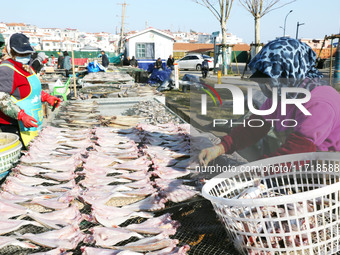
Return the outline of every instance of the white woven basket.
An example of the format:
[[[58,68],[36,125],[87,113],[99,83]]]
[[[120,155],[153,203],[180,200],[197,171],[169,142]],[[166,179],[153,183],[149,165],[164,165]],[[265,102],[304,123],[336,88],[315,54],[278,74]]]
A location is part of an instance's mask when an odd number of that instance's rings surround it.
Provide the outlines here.
[[[8,133],[0,133],[0,173],[2,173],[10,169],[13,165],[13,164],[17,162],[20,157],[20,153],[22,146],[21,141],[20,143],[19,138],[16,134]]]
[[[280,254],[335,254],[340,248],[340,153],[321,152],[281,156],[258,161],[237,167],[235,172],[223,173],[208,181],[204,186],[202,192],[203,196],[211,201],[216,212],[232,238],[236,247],[243,254],[273,255]],[[252,199],[255,195],[260,198]]]

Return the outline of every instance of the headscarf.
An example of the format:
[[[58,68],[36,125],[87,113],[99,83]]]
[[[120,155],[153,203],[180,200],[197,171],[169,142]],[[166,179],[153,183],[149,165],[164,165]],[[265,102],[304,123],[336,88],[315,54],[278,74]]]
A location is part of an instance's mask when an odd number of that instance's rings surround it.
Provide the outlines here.
[[[323,76],[315,67],[316,53],[306,44],[292,38],[282,37],[267,43],[257,55],[253,58],[249,64],[251,71],[254,72],[258,71],[270,77],[266,82],[266,87],[264,84],[260,85],[262,90],[267,97],[271,97],[271,89],[277,86],[279,95],[281,94],[281,87],[297,87],[304,88],[311,91],[318,86],[329,85],[319,81]],[[292,93],[287,96],[294,99],[300,95]]]

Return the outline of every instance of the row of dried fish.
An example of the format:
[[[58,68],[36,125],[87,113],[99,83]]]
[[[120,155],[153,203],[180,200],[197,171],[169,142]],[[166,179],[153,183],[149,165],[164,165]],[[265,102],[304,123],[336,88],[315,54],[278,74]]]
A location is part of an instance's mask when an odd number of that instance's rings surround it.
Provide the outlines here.
[[[132,217],[150,218],[141,226],[132,226],[134,230],[123,230],[135,233],[147,230],[148,223],[152,226],[158,222],[159,226],[148,229],[154,234],[160,233],[153,239],[143,238],[136,245],[129,243],[131,247],[125,249],[143,249],[155,250],[165,248],[164,252],[154,254],[184,254],[188,247],[177,248],[175,244],[177,241],[164,236],[173,233],[178,226],[178,222],[169,219],[169,215],[159,218],[151,218],[151,214],[140,210],[155,210],[159,201],[179,197],[184,194],[173,194],[167,198],[165,194],[170,193],[170,185],[166,186],[155,195],[153,194],[145,199],[125,207],[108,207],[102,203],[92,204],[92,213],[88,215],[81,214],[78,207],[84,206],[76,200],[87,198],[87,203],[91,204],[90,195],[97,187],[102,191],[110,186],[125,197],[138,197],[150,194],[144,184],[141,189],[142,181],[151,183],[144,172],[144,179],[132,174],[139,170],[133,169],[131,173],[127,168],[139,165],[125,161],[131,159],[143,161],[139,153],[145,153],[144,157],[151,157],[143,151],[137,148],[136,144],[146,140],[145,130],[139,128],[132,130],[125,130],[121,134],[109,132],[115,136],[110,138],[104,129],[96,129],[95,133],[97,137],[96,145],[92,142],[93,135],[92,130],[71,131],[67,129],[58,129],[49,127],[45,129],[31,145],[29,150],[16,168],[13,175],[6,182],[1,193],[1,207],[8,220],[3,224],[2,233],[12,232],[23,226],[32,225],[42,228],[38,230],[42,234],[24,233],[17,233],[3,239],[3,247],[10,243],[27,248],[38,248],[27,240],[44,247],[56,248],[50,251],[60,255],[61,250],[74,250],[82,240],[91,240],[90,236],[86,236],[79,228],[79,223],[85,219],[89,220],[101,218],[100,223],[104,222],[103,226],[116,226]],[[91,175],[101,182],[99,186],[86,181],[91,180]],[[109,215],[116,220],[113,225],[103,215]],[[198,193],[189,189],[189,194],[184,195],[188,198]],[[79,184],[75,179],[79,176],[86,176]],[[117,179],[125,185],[107,185],[113,182],[117,183]],[[75,171],[84,161],[83,171]],[[155,187],[149,185],[149,189],[153,191],[157,188],[155,179]],[[158,179],[158,188],[165,184]],[[84,255],[92,249],[84,248]],[[103,176],[108,177],[107,183],[103,182]],[[94,149],[91,153],[87,152],[90,147]],[[104,229],[97,228],[96,233]],[[182,184],[177,182],[178,188]],[[111,173],[115,176],[106,176]],[[114,190],[108,190],[106,194]],[[124,140],[125,136],[129,141]],[[57,230],[45,231],[49,229]],[[119,178],[115,175],[119,174]]]
[[[154,175],[153,163],[150,156],[147,152],[147,148],[137,148],[136,143],[147,143],[147,131],[138,126],[137,128],[122,130],[103,128],[96,128],[97,144],[89,154],[84,165],[85,178],[80,184],[87,188],[82,198],[86,203],[91,204],[93,210],[86,220],[100,224],[104,226],[91,228],[92,234],[84,241],[91,242],[104,248],[116,248],[136,252],[136,254],[143,254],[139,252],[152,251],[146,254],[185,254],[189,247],[185,246],[180,248],[176,247],[178,240],[169,239],[169,235],[174,235],[179,226],[178,222],[171,220],[170,215],[166,214],[156,218],[148,211],[156,211],[164,208],[167,201],[171,199],[180,201],[190,198],[198,193],[193,187],[182,185],[182,194],[180,190],[180,183],[176,182],[177,186],[169,185],[173,180],[157,178],[152,182],[150,178]],[[141,224],[131,224],[125,227],[117,227],[135,216],[148,219]],[[139,241],[127,243],[123,246],[114,246],[121,242],[126,240],[133,236],[139,238]],[[188,170],[182,169],[173,169],[178,173],[178,177],[190,174]],[[93,166],[89,165],[95,158],[99,160]],[[128,152],[122,159],[120,150]],[[144,237],[139,234],[156,235],[155,237]],[[107,158],[116,158],[115,162],[108,162]],[[98,175],[107,174],[98,181]],[[117,185],[101,185],[104,183],[114,183]],[[120,161],[128,158],[132,160],[124,162]],[[175,193],[170,188],[174,188],[179,191]],[[137,201],[130,200],[135,197]],[[123,201],[129,204],[125,206]],[[100,251],[96,248],[95,252]],[[187,189],[185,194],[184,189]]]
[[[87,149],[92,143],[91,138],[92,130],[84,130],[80,133],[68,130],[48,127],[30,144],[30,148],[22,158],[17,166],[2,186],[0,207],[1,207],[3,221],[0,227],[1,235],[6,234],[10,236],[0,236],[2,254],[12,254],[11,247],[16,246],[32,249],[38,249],[42,247],[55,248],[49,253],[54,254],[61,254],[63,250],[73,250],[86,236],[78,227],[83,218],[79,210],[77,198],[81,192],[81,188],[77,184],[75,179],[77,175],[76,170],[82,163],[82,156],[87,153]]]

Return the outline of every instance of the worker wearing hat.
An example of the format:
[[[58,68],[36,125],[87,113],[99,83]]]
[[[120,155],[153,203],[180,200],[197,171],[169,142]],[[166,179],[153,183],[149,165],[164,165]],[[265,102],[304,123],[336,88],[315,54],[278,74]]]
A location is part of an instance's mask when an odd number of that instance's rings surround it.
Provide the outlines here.
[[[42,106],[42,102],[46,102],[53,106],[54,105],[58,106],[60,102],[59,98],[50,95],[42,91],[40,81],[33,69],[28,66],[31,55],[34,51],[29,42],[29,38],[23,34],[16,33],[11,35],[8,39],[5,50],[9,58],[1,62],[0,67],[0,127],[1,131],[6,132],[20,133],[21,138],[25,146],[37,135],[42,126],[43,117]]]

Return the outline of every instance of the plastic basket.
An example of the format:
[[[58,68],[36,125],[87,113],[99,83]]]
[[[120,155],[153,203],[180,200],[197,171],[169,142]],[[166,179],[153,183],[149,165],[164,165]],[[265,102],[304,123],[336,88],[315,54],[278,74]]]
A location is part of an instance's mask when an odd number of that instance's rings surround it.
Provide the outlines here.
[[[282,156],[258,161],[237,167],[233,172],[225,172],[210,180],[204,186],[202,192],[203,196],[211,201],[215,210],[234,242],[235,247],[243,254],[272,254],[334,254],[340,250],[340,172],[340,153],[322,152],[306,153]]]
[[[22,146],[21,141],[20,143],[19,138],[17,135],[10,133],[0,133],[0,173],[2,173],[10,169],[15,162],[17,162],[20,157],[20,153]]]

